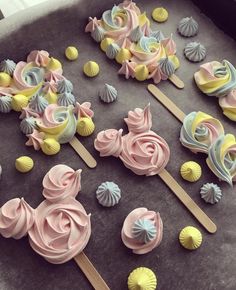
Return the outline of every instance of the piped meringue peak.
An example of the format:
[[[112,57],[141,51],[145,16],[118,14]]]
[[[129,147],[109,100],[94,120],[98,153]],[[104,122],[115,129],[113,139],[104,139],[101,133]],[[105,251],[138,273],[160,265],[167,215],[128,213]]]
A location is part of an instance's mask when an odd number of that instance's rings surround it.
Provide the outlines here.
[[[31,247],[40,255],[45,258],[48,262],[55,264],[60,264],[66,262],[74,257],[82,251],[88,243],[91,233],[90,214],[88,215],[81,203],[76,200],[75,198],[81,188],[80,181],[81,169],[75,171],[71,168],[65,165],[60,164],[53,167],[45,176],[43,182],[44,189],[43,194],[46,199],[35,209],[31,208],[25,200],[17,198],[10,200],[3,205],[0,210],[0,234],[7,238],[11,237],[18,239],[28,234]]]

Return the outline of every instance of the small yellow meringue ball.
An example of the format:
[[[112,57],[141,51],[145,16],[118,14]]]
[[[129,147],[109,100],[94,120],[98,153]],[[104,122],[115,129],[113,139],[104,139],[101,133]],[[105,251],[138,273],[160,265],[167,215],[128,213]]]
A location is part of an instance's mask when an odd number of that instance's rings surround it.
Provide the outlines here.
[[[57,94],[52,92],[49,92],[44,96],[46,100],[47,100],[49,104],[56,104],[57,102]]]
[[[121,64],[125,61],[131,59],[131,55],[132,56],[130,51],[128,50],[130,49],[122,48],[121,48],[117,54],[115,60],[116,58],[116,61],[120,64]]]
[[[78,52],[77,48],[73,46],[68,46],[70,47],[67,47],[65,51],[65,55],[67,59],[73,61],[77,59],[78,57]]]
[[[180,233],[179,236],[179,240],[181,245],[185,248],[189,250],[195,250],[201,246],[202,242],[202,235],[200,231],[196,228],[192,226],[186,226],[188,227],[183,228]]]
[[[107,38],[107,37],[103,39],[100,44],[100,47],[102,51],[106,52],[107,49],[109,45],[113,43],[115,41],[111,38]]]
[[[34,165],[34,161],[30,157],[26,156],[22,156],[18,158],[17,158],[15,162],[15,166],[18,171],[22,173],[26,173],[30,171],[30,169],[31,171]]]
[[[47,66],[47,69],[52,71],[57,70],[62,68],[62,64],[61,63],[58,59],[51,57],[51,58]]]
[[[154,272],[150,269],[146,267],[141,267],[134,269],[129,275],[127,285],[128,283],[128,289],[131,290],[140,290],[144,289],[151,290],[155,290],[157,286],[157,278]]]
[[[149,72],[147,66],[145,65],[139,64],[141,65],[137,65],[135,69],[135,74],[134,74],[136,79],[139,81],[143,81],[146,80],[149,74]]]
[[[11,81],[11,76],[8,74],[4,72],[1,72],[0,75],[0,87],[8,87],[10,85]]]
[[[180,171],[181,175],[183,179],[188,181],[191,182],[195,182],[200,179],[200,178],[202,174],[201,166],[197,163],[193,161],[187,161],[189,162],[186,162],[181,166]]]
[[[99,66],[96,62],[92,61],[88,61],[88,62],[84,64],[83,70],[85,75],[89,77],[94,77],[98,75],[99,73]]]
[[[148,25],[146,26],[150,26],[150,21],[148,17],[146,16],[146,12],[143,13],[138,16],[139,22],[139,26],[141,27],[146,24]]]
[[[168,18],[168,12],[165,8],[161,7],[157,7],[159,8],[155,8],[152,13],[152,17],[154,21],[155,20],[157,22],[165,22]]]
[[[53,155],[57,154],[60,150],[60,146],[59,141],[58,143],[55,139],[51,138],[46,138],[41,145],[40,145],[43,152],[44,153],[47,155]]]
[[[25,95],[19,94],[12,96],[12,108],[13,110],[18,112],[22,110],[22,108],[26,107],[28,104],[28,99]]]
[[[91,118],[85,117],[83,117],[79,119],[77,125],[77,133],[82,136],[86,137],[90,135],[94,132],[95,128],[95,125]]]

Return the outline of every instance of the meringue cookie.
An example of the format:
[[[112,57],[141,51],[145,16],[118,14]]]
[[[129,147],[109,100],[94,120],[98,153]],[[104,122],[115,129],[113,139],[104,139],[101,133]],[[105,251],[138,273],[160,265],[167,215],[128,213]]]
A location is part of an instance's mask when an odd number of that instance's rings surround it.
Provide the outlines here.
[[[13,110],[19,112],[23,109],[22,108],[26,107],[28,104],[28,99],[25,95],[19,94],[12,96],[12,104],[11,102],[12,108]]]
[[[164,34],[163,35],[162,31],[158,30],[154,31],[153,31],[150,33],[150,37],[152,37],[156,38],[157,42],[161,42],[160,41],[165,39]]]
[[[47,138],[42,141],[44,142],[40,144],[40,148],[41,148],[44,154],[49,155],[53,155],[57,154],[60,150],[60,143],[55,140],[56,139],[51,138]]]
[[[37,126],[36,127],[36,122],[35,118],[31,117],[29,117],[24,119],[23,119],[20,124],[20,128],[22,132],[26,135],[32,134],[34,130]]]
[[[77,48],[73,46],[68,46],[70,47],[67,47],[65,51],[65,55],[67,59],[73,61],[77,59],[78,57],[78,52]]]
[[[0,72],[4,72],[11,76],[12,76],[14,71],[16,67],[16,63],[14,61],[7,59],[5,60],[3,60],[0,64]]]
[[[131,54],[130,50],[125,48],[121,48],[117,54],[115,60],[116,58],[116,61],[120,64],[122,64],[124,61],[129,60],[130,60],[132,55]]]
[[[100,26],[96,26],[94,30],[91,33],[92,38],[97,42],[101,42],[104,38],[105,34],[105,30]]]
[[[110,103],[116,100],[117,98],[117,90],[112,86],[108,84],[105,84],[104,88],[99,92],[99,95],[102,101],[106,103]]]
[[[86,137],[91,135],[94,131],[95,129],[95,125],[91,118],[89,117],[82,117],[78,120],[77,127],[77,133],[82,136]]]
[[[152,16],[153,20],[155,20],[157,22],[165,22],[168,18],[168,12],[165,8],[161,7],[157,7],[159,8],[155,8],[152,12]]]
[[[120,197],[121,199],[121,191],[117,184],[113,183],[115,182],[110,182],[106,181],[108,182],[104,182],[97,188],[96,192],[96,196],[98,200],[99,203],[105,207],[111,207],[119,203]]]
[[[213,203],[218,203],[222,196],[222,192],[220,188],[217,184],[211,183],[206,183],[201,187],[200,194],[203,199],[208,203],[215,204]]]
[[[191,42],[187,44],[184,49],[184,53],[187,59],[193,62],[199,62],[203,60],[206,56],[206,49],[201,43],[197,42]]]
[[[132,30],[129,37],[132,42],[138,42],[143,35],[143,33],[140,27],[141,26],[138,26]]]
[[[187,37],[191,37],[197,34],[198,32],[198,23],[191,17],[186,17],[181,20],[178,25],[178,30],[181,35]]]
[[[60,106],[64,106],[66,107],[70,105],[74,105],[75,103],[75,96],[70,92],[65,92],[58,95],[58,103]]]
[[[12,107],[11,103],[12,101],[11,97],[9,96],[0,96],[0,112],[5,113],[7,113],[11,111]]]
[[[84,64],[83,70],[85,75],[89,77],[94,77],[98,75],[99,71],[99,66],[96,62],[92,61],[88,61],[88,62]]]
[[[184,228],[183,228],[180,233],[179,236],[179,240],[182,246],[187,249],[190,250],[195,250],[201,246],[202,240],[202,235],[200,231],[196,228],[192,226],[188,226]]]
[[[31,100],[29,104],[29,107],[36,112],[40,114],[42,114],[46,108],[49,104],[48,102],[44,97],[39,94],[38,94],[34,96]]]
[[[157,286],[157,278],[154,272],[148,268],[144,267],[141,267],[137,268],[130,273],[128,279],[128,289],[131,290],[155,290]]]
[[[134,238],[138,241],[142,243],[148,243],[153,240],[156,236],[157,232],[153,222],[147,219],[144,219],[140,218],[134,222],[132,229],[132,234]]]
[[[69,93],[73,91],[73,84],[67,79],[61,79],[63,80],[59,80],[57,83],[57,92],[60,94],[67,92]]]
[[[120,48],[116,43],[111,43],[107,48],[106,52],[106,56],[110,59],[115,59],[118,52],[119,52]]]
[[[201,176],[202,172],[201,168],[199,164],[193,161],[187,161],[189,162],[185,162],[181,167],[180,171],[182,178],[190,182],[196,182]]]
[[[174,74],[175,70],[175,66],[171,60],[167,57],[165,58],[160,59],[159,63],[161,70],[165,75],[169,77],[173,74]]]
[[[33,166],[34,166],[34,162],[33,159],[27,156],[22,156],[18,158],[17,158],[15,162],[15,166],[18,171],[22,173],[26,173],[32,170]]]

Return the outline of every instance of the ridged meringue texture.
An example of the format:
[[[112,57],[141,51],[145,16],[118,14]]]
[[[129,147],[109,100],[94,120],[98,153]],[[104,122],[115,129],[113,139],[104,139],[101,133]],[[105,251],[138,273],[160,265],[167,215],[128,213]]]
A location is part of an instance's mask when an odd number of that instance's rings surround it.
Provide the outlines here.
[[[99,71],[99,66],[96,62],[92,61],[88,61],[88,62],[84,64],[83,70],[85,75],[89,77],[94,77],[98,75]]]
[[[20,124],[20,128],[22,132],[26,135],[32,134],[35,128],[37,127],[35,118],[31,117],[29,117],[24,119],[23,119]]]
[[[65,91],[65,92],[58,95],[57,97],[57,101],[60,106],[64,106],[66,107],[70,105],[75,105],[76,99],[75,101],[75,96],[70,92]]]
[[[213,204],[218,203],[222,196],[222,192],[220,188],[217,184],[211,183],[206,183],[201,187],[200,192],[201,197],[208,203],[209,203]]]
[[[121,197],[121,191],[118,185],[113,182],[105,181],[107,182],[104,182],[100,185],[99,186],[96,191],[96,196],[99,203],[105,207],[111,207],[119,203],[119,201]]]
[[[77,59],[78,57],[78,50],[77,48],[73,46],[68,46],[70,47],[67,47],[65,51],[65,55],[68,60],[73,61]]]
[[[61,62],[59,60],[52,57],[51,58],[47,66],[47,69],[53,71],[57,70],[62,68]]]
[[[26,107],[28,104],[28,99],[25,95],[19,94],[12,96],[12,104],[11,102],[12,108],[13,110],[19,112],[23,109],[22,108]]]
[[[136,79],[136,80],[141,81],[143,81],[147,79],[149,74],[149,73],[148,69],[146,65],[140,64],[141,65],[137,65],[135,68],[135,72],[134,75]]]
[[[140,26],[138,26],[132,30],[129,36],[129,37],[132,42],[138,42],[143,35],[143,31],[141,30]]]
[[[155,274],[151,269],[144,267],[140,267],[135,269],[129,274],[127,285],[128,283],[128,289],[131,290],[155,290],[157,286],[157,278]]]
[[[7,60],[3,60],[0,64],[0,72],[2,72],[6,73],[11,76],[12,76],[14,71],[16,67],[16,63],[12,60],[6,59]]]
[[[32,170],[34,166],[34,162],[33,159],[27,156],[22,156],[18,158],[17,158],[15,162],[15,166],[18,171],[22,173],[26,173]]]
[[[158,30],[154,30],[156,31],[152,31],[150,34],[150,37],[152,37],[156,38],[157,42],[159,42],[164,39],[165,39],[164,34],[163,35],[162,31]]]
[[[116,88],[111,85],[110,85],[106,83],[102,89],[100,90],[99,94],[100,98],[103,102],[108,103],[114,102],[117,98],[117,93],[118,95]]]
[[[116,58],[116,61],[120,64],[122,64],[124,61],[129,60],[130,60],[132,56],[130,50],[125,48],[121,48],[117,54],[115,60]]]
[[[100,42],[104,39],[105,31],[101,26],[96,26],[94,30],[91,33],[92,38],[97,42],[99,43]]]
[[[175,70],[175,66],[171,60],[167,57],[165,58],[160,59],[159,63],[161,70],[165,75],[169,77],[173,74],[174,74]]]
[[[49,104],[47,100],[41,95],[39,93],[37,94],[30,100],[29,107],[36,112],[40,114],[42,114],[46,108]]]
[[[184,53],[187,59],[193,62],[199,62],[203,60],[206,56],[206,49],[201,43],[197,42],[191,42],[187,44],[184,49]]]
[[[73,90],[73,84],[69,80],[64,78],[64,79],[58,81],[57,84],[57,92],[60,94],[67,92],[67,93],[71,93]]]
[[[190,161],[186,162],[181,166],[180,171],[181,175],[183,179],[188,181],[191,182],[195,182],[201,178],[202,172],[201,168],[199,164],[193,161]]]
[[[152,12],[152,16],[153,20],[155,20],[157,22],[165,22],[168,18],[168,12],[165,8],[161,7],[159,7],[155,8]]]
[[[195,250],[201,246],[202,242],[202,235],[200,231],[196,228],[192,226],[186,226],[188,227],[183,228],[180,233],[179,236],[179,240],[181,245],[185,248],[189,250]]]
[[[56,139],[51,138],[47,138],[42,141],[44,142],[40,144],[41,150],[42,150],[44,154],[49,155],[55,155],[60,152],[60,143],[55,140]]]
[[[85,137],[89,136],[93,133],[95,129],[95,125],[92,119],[88,117],[80,117],[77,124],[77,133],[82,136]]]
[[[147,219],[139,219],[134,222],[132,230],[133,237],[138,241],[145,244],[149,242],[155,238],[157,233],[156,229],[153,222]]]
[[[120,48],[116,43],[112,43],[107,47],[106,52],[106,56],[110,59],[115,59],[120,49]]]
[[[11,102],[12,102],[12,98],[9,96],[0,96],[0,112],[3,113],[7,113],[11,111],[12,107]]]
[[[192,18],[194,17],[186,17],[181,20],[178,25],[178,30],[181,35],[187,37],[191,37],[197,34],[198,32],[198,23]]]
[[[103,52],[106,52],[107,49],[110,45],[111,44],[115,41],[111,38],[106,37],[106,38],[103,39],[100,44],[100,47]]]

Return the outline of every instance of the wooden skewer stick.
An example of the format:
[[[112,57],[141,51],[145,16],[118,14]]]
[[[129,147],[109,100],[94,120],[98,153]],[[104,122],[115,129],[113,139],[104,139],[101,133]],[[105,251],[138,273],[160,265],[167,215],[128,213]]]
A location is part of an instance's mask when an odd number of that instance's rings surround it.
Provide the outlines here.
[[[74,259],[77,264],[85,275],[95,290],[110,290],[110,289],[106,283],[97,271],[91,262],[85,254],[84,252],[79,253]]]
[[[183,123],[183,121],[185,117],[186,116],[184,112],[179,109],[166,95],[154,85],[153,84],[149,84],[148,87],[148,91],[161,103],[181,122]]]
[[[97,164],[96,160],[94,158],[88,151],[80,141],[74,136],[70,142],[69,142],[70,144],[77,153],[81,158],[87,165],[87,166],[91,168],[95,168]]]
[[[170,174],[167,170],[164,169],[164,170],[159,173],[160,178],[165,182],[165,183],[173,192],[178,198],[192,214],[201,224],[209,233],[214,233],[217,231],[217,227],[213,222],[200,208],[187,193],[178,183]]]
[[[176,74],[172,74],[169,78],[169,79],[177,88],[182,89],[184,88],[184,83]]]

